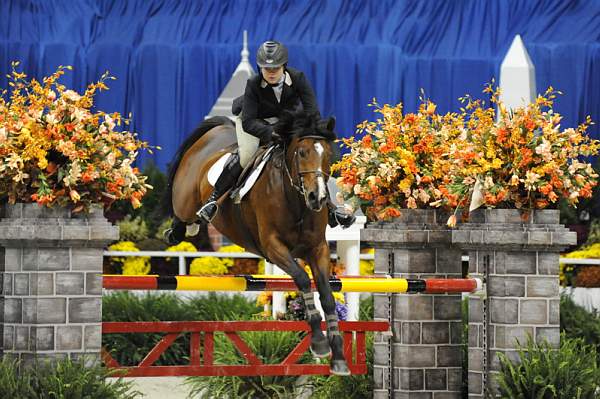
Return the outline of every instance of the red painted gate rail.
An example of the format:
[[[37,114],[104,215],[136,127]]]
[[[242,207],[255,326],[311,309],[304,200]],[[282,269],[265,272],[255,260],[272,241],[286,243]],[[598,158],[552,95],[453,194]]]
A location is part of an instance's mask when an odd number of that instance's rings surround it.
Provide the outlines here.
[[[137,366],[121,366],[106,349],[102,348],[103,361],[107,367],[126,371],[126,375],[131,377],[136,376],[245,376],[274,375],[324,375],[330,373],[329,364],[297,364],[300,358],[310,347],[310,326],[304,321],[192,321],[172,322],[161,321],[157,322],[104,322],[102,326],[102,334],[125,333],[166,333],[163,337]],[[256,355],[237,332],[241,331],[305,331],[307,334],[280,364],[266,364]],[[366,358],[366,331],[386,332],[390,329],[387,321],[341,321],[339,327],[344,336],[344,352],[352,374],[367,374]],[[165,350],[182,334],[191,334],[189,364],[176,366],[161,366],[153,365]],[[214,332],[222,332],[229,338],[246,361],[247,365],[237,365],[215,364],[213,360],[214,354]],[[325,322],[321,326],[325,331]],[[357,343],[353,349],[353,342]]]

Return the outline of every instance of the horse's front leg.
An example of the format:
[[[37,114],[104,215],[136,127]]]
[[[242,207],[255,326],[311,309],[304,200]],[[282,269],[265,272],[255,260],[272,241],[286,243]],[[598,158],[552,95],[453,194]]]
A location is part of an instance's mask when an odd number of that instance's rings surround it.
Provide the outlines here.
[[[278,239],[274,237],[270,237],[265,255],[274,263],[291,276],[300,291],[301,291],[305,307],[305,313],[306,319],[310,326],[312,332],[310,349],[314,356],[319,357],[326,357],[331,353],[328,341],[321,329],[321,324],[322,318],[315,306],[314,297],[311,287],[310,277],[306,272],[296,261],[292,256],[288,248]]]
[[[332,373],[338,375],[349,375],[350,371],[346,362],[343,351],[343,339],[339,331],[338,320],[335,303],[329,282],[330,272],[330,253],[326,242],[324,242],[313,249],[309,255],[307,260],[310,264],[320,297],[321,304],[326,315],[327,327],[327,333],[332,351],[331,368]]]

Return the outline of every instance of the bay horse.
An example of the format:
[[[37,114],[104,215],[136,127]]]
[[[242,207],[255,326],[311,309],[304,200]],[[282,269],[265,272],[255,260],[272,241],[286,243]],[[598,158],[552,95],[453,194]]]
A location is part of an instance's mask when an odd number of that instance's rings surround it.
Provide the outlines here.
[[[211,222],[215,228],[235,243],[275,264],[291,276],[303,296],[307,320],[312,332],[310,349],[315,357],[325,357],[331,354],[330,369],[333,375],[350,375],[343,353],[343,339],[339,331],[337,314],[330,284],[330,252],[325,237],[328,215],[327,205],[328,197],[326,185],[330,173],[331,143],[335,137],[334,130],[335,118],[323,120],[301,113],[285,113],[274,128],[285,139],[277,145],[256,183],[239,204],[235,204],[227,193],[220,198],[218,212]],[[204,121],[182,145],[171,166],[168,181],[168,190],[174,221],[171,233],[176,242],[182,240],[187,225],[198,221],[196,213],[213,190],[206,177],[212,165],[226,153],[236,149],[236,134],[234,124],[226,117],[216,117]],[[315,307],[310,277],[295,259],[300,258],[309,264],[319,293],[327,324],[327,338],[321,330],[321,315]]]

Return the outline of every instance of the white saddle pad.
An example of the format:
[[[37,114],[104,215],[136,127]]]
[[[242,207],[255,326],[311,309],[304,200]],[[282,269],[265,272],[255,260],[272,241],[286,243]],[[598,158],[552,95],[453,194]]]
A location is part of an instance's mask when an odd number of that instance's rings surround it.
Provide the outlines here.
[[[250,190],[258,179],[264,167],[270,158],[273,151],[275,147],[271,145],[263,155],[261,160],[259,164],[250,174],[246,179],[240,191],[240,199],[242,199]]]
[[[225,153],[217,162],[215,162],[209,170],[207,178],[209,183],[214,187],[216,182],[220,176],[229,158],[233,154],[229,153]]]

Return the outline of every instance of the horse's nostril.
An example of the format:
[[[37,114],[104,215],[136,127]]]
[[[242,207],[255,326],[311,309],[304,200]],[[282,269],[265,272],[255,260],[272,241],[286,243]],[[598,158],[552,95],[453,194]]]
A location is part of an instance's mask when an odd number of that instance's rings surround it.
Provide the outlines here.
[[[309,192],[308,197],[309,201],[316,201],[317,196],[316,195],[314,192]]]

